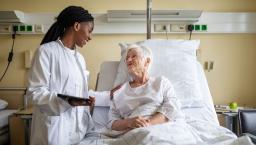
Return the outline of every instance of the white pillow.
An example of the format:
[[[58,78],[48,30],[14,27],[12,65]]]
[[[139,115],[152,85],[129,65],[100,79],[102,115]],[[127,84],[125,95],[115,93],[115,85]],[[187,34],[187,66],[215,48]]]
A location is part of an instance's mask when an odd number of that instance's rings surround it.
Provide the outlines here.
[[[198,49],[200,42],[199,40],[162,40],[158,39],[156,40],[147,40],[138,42],[135,44],[144,45],[150,48],[152,52],[153,56],[153,63],[149,72],[150,76],[158,77],[156,76],[163,76],[167,77],[171,81],[173,85],[178,98],[179,98],[183,108],[192,107],[199,107],[203,106],[202,97],[199,87],[199,81],[197,80],[196,51]],[[120,43],[122,57],[121,58],[116,77],[114,84],[116,86],[125,82],[129,80],[129,76],[127,70],[124,60],[126,56],[126,50],[129,44],[125,43]]]
[[[9,104],[5,101],[1,99],[0,100],[0,110],[1,110],[5,109],[8,105]]]
[[[110,91],[97,91],[89,90],[89,96],[91,96],[95,97],[95,106],[110,106]]]

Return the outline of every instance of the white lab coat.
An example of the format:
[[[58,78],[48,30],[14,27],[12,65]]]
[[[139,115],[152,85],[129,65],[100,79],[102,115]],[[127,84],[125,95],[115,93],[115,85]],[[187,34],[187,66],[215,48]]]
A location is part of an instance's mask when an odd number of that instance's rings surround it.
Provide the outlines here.
[[[63,100],[57,97],[57,93],[83,97],[88,97],[88,92],[86,64],[82,55],[77,52],[66,47],[59,40],[41,45],[39,49],[36,51],[35,55],[28,79],[28,87],[27,96],[31,98],[34,105],[34,109],[32,121],[31,141],[31,145],[68,145],[77,143],[84,138],[86,133],[90,133],[93,129],[93,122],[89,112],[89,107],[80,106],[78,107],[73,107]]]

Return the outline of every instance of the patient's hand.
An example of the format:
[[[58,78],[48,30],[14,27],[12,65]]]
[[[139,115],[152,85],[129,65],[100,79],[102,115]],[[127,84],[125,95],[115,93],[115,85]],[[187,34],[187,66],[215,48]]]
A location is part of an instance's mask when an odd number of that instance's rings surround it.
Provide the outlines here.
[[[139,116],[129,119],[129,126],[128,124],[129,128],[135,129],[133,128],[145,127],[150,126],[150,121],[149,120],[144,118],[140,116]]]
[[[116,119],[113,123],[111,127],[112,130],[121,131],[125,131],[127,132],[135,128],[144,127],[146,127],[152,124],[150,122],[149,120],[144,118],[140,116],[136,116],[138,117],[123,119],[117,120]]]

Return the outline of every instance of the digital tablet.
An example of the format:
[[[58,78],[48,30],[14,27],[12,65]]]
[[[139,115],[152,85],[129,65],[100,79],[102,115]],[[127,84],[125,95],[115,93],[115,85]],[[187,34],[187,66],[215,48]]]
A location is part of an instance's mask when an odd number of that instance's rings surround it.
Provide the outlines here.
[[[58,97],[68,102],[74,100],[75,101],[79,101],[84,102],[82,101],[87,102],[85,103],[89,105],[91,102],[91,100],[87,98],[82,98],[68,95],[62,94],[57,94]]]

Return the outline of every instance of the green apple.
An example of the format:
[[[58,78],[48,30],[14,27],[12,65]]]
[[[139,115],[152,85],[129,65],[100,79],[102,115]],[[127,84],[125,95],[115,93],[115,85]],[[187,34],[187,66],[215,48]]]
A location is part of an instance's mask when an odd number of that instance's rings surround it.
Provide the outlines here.
[[[237,109],[238,105],[236,102],[231,102],[229,105],[230,109],[234,110]]]

